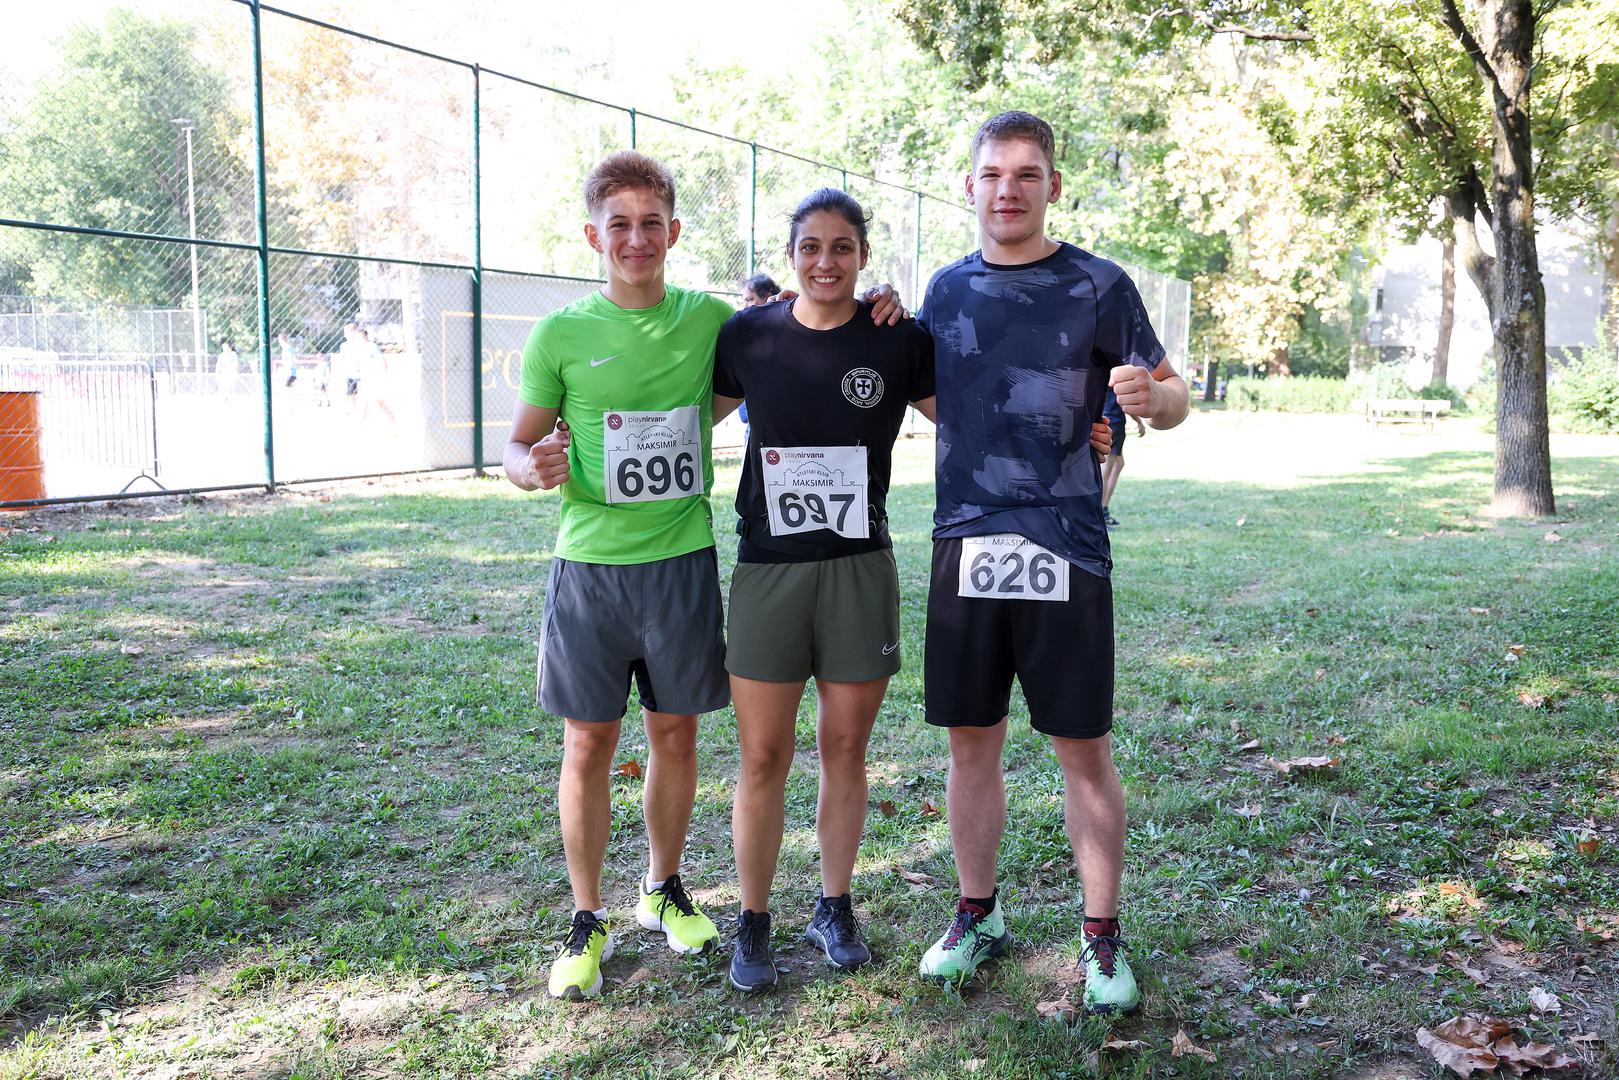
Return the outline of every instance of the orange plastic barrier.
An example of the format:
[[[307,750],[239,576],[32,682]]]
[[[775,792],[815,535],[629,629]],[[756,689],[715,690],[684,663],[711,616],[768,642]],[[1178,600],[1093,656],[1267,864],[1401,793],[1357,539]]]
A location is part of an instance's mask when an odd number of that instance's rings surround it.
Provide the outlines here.
[[[42,452],[42,433],[39,391],[0,391],[0,501],[43,499],[46,493]]]

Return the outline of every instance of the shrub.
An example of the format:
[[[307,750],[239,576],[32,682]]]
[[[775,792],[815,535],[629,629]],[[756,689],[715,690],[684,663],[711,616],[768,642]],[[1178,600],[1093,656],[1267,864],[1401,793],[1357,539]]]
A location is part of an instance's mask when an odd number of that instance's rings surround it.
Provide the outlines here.
[[[1226,401],[1229,408],[1252,411],[1275,411],[1297,413],[1327,413],[1351,411],[1355,400],[1362,396],[1358,387],[1341,379],[1312,376],[1293,376],[1261,379],[1253,378],[1232,378],[1227,386]]]
[[[1613,344],[1603,340],[1597,345],[1583,349],[1578,359],[1562,368],[1548,387],[1548,405],[1556,428],[1562,430],[1603,433],[1619,433],[1619,370]]]

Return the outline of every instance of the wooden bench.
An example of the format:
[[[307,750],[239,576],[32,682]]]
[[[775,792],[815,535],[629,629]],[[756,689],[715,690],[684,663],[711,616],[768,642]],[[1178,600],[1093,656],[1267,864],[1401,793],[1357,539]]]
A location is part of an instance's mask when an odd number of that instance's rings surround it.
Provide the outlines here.
[[[1434,399],[1410,398],[1406,399],[1371,399],[1364,402],[1366,420],[1375,426],[1384,423],[1398,424],[1407,423],[1422,423],[1431,432],[1438,417],[1449,412],[1451,404],[1448,400]]]

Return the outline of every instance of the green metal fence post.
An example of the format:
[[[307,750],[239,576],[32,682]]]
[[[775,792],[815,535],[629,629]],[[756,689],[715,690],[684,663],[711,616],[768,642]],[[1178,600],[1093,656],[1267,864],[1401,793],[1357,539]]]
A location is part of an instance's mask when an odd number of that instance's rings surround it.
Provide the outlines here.
[[[258,312],[262,395],[264,416],[264,452],[267,489],[272,492],[276,489],[272,397],[273,375],[271,368],[271,329],[269,309],[269,252],[261,26],[260,0],[251,0],[250,9],[251,14],[254,88],[255,203],[257,248]]]
[[[637,134],[636,111],[633,107],[628,110],[629,119],[630,149],[637,149]]]
[[[915,200],[916,211],[915,216],[915,236],[913,264],[913,301],[912,308],[913,314],[920,309],[923,293],[921,253],[922,242],[923,194],[918,190]]]
[[[475,63],[472,68],[473,85],[472,106],[472,177],[473,267],[471,273],[471,304],[472,314],[471,341],[471,366],[473,421],[473,468],[476,476],[484,476],[484,427],[482,373],[483,308],[482,287],[481,220],[481,128],[480,108],[481,90],[480,67]]]
[[[747,262],[747,275],[752,278],[756,270],[758,179],[758,144],[754,140],[750,145],[750,180],[749,227]]]
[[[839,169],[841,178],[841,189],[847,191],[849,186],[848,181],[848,172],[846,168]]]

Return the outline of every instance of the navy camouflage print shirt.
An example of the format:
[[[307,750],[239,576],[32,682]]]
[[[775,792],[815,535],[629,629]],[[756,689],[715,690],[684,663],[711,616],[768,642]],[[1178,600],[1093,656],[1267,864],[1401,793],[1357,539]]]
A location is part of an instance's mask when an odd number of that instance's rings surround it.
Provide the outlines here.
[[[987,263],[978,251],[939,271],[930,282],[918,319],[933,336],[937,384],[937,494],[934,537],[953,538],[1005,533],[1021,534],[1096,576],[1108,577],[1112,560],[1101,505],[1100,467],[1089,447],[1090,425],[1101,418],[1110,368],[1127,363],[1154,370],[1165,356],[1134,284],[1117,264],[1064,242],[1052,255],[1028,265],[1009,267]]]

